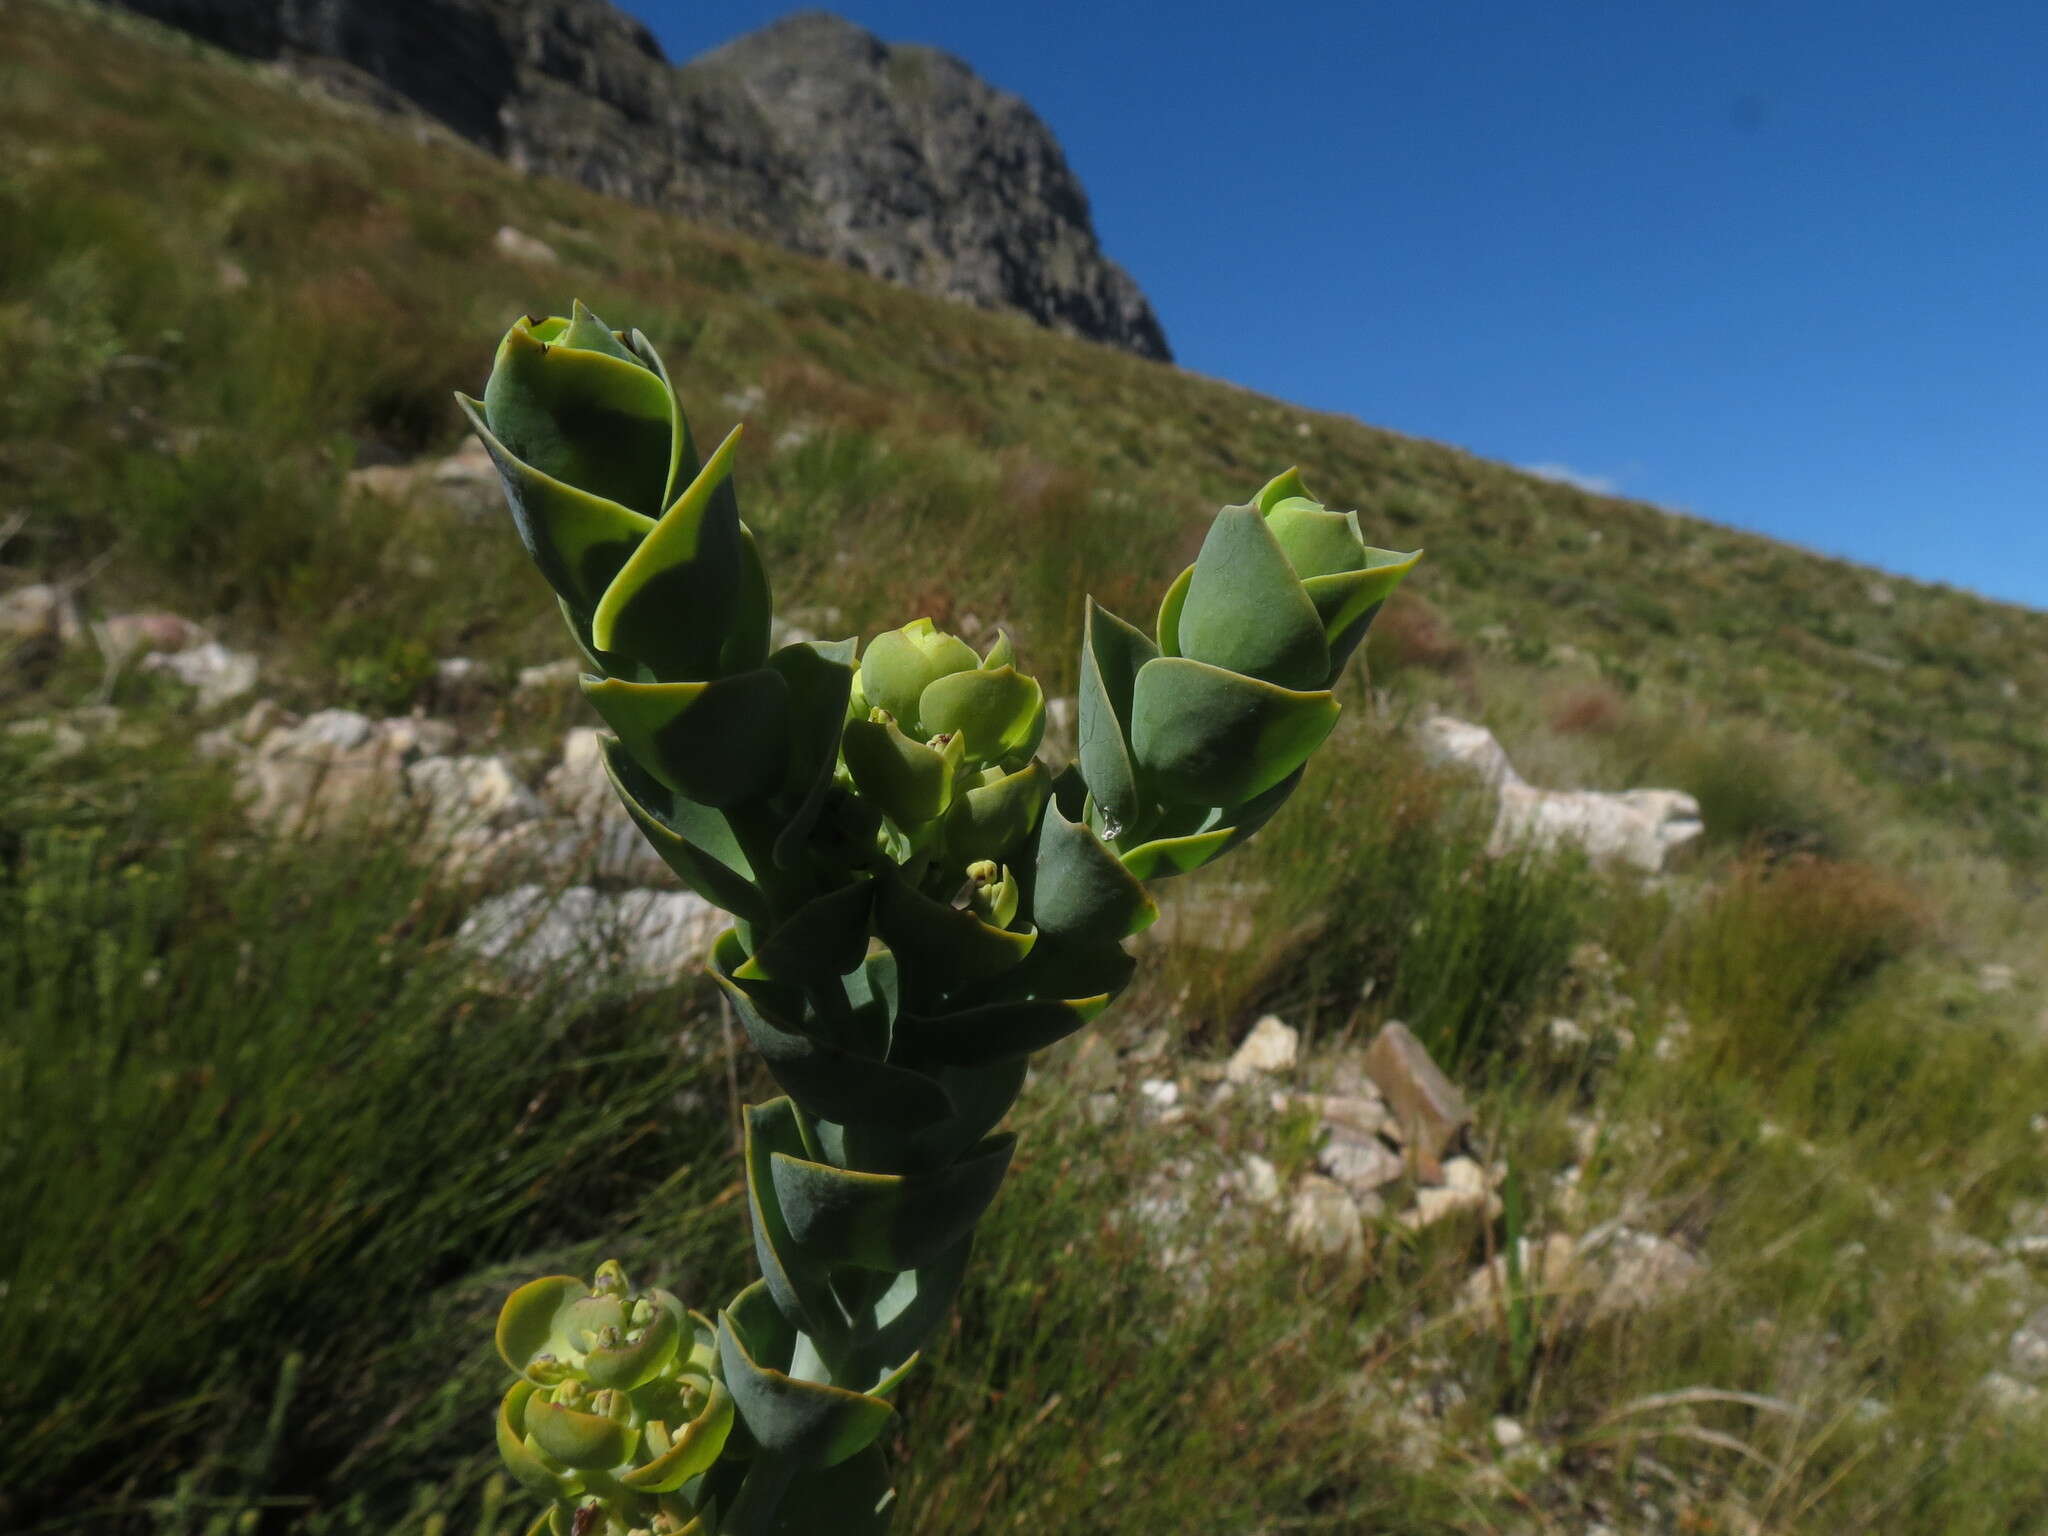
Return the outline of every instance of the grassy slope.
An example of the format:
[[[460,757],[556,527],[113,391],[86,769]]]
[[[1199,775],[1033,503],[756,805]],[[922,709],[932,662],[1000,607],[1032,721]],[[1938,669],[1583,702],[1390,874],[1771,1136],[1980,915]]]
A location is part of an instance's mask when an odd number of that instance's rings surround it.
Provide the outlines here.
[[[1274,882],[1241,961],[1168,952],[1123,1013],[1212,1050],[1263,1003],[1326,1032],[1360,1031],[1395,1010],[1462,1055],[1498,1150],[1529,1172],[1538,1221],[1568,1225],[1547,1178],[1574,1158],[1568,1112],[1595,1114],[1610,1133],[1580,1168],[1587,1214],[1677,1232],[1711,1259],[1713,1284],[1676,1317],[1547,1327],[1532,1358],[1447,1320],[1475,1240],[1384,1241],[1372,1286],[1335,1289],[1219,1225],[1196,1260],[1229,1281],[1190,1303],[1110,1212],[1163,1154],[1206,1168],[1245,1149],[1300,1162],[1284,1127],[1228,1118],[1160,1146],[1131,1124],[1085,1129],[1081,1057],[1063,1053],[1022,1112],[1028,1155],[994,1219],[961,1322],[908,1408],[907,1529],[1539,1529],[1654,1508],[1691,1529],[2010,1531],[2039,1521],[2039,1441],[1987,1416],[1971,1385],[1998,1356],[1997,1284],[1959,1300],[1929,1215],[1949,1201],[1957,1231],[1998,1240],[2014,1200],[2046,1194],[2027,1113],[2048,1098],[2048,1068],[2012,1034],[2032,1006],[2025,935],[2038,928],[2048,616],[1886,578],[1752,537],[1539,481],[1448,449],[1300,409],[517,174],[431,134],[425,142],[97,8],[15,0],[0,78],[0,519],[26,514],[2,558],[35,574],[88,575],[96,606],[173,606],[263,649],[288,701],[406,707],[434,655],[541,661],[564,647],[506,530],[343,495],[352,463],[454,446],[449,390],[477,387],[507,316],[579,297],[659,341],[706,437],[753,386],[741,492],[786,599],[836,607],[863,634],[918,613],[1007,623],[1053,692],[1068,692],[1082,590],[1139,620],[1211,512],[1292,461],[1387,543],[1431,547],[1413,600],[1388,613],[1373,659],[1392,712],[1433,700],[1486,717],[1539,780],[1680,783],[1703,797],[1718,840],[1698,874],[1648,897],[1542,860],[1473,869],[1470,808],[1357,709],[1309,792],[1227,878]],[[641,1072],[675,1009],[702,1024],[694,988],[635,1007],[557,1001],[539,1057],[533,1011],[470,993],[444,952],[460,902],[397,861],[334,871],[317,852],[253,844],[135,682],[116,700],[164,741],[53,767],[0,748],[0,995],[19,1020],[0,1059],[0,1166],[42,1285],[9,1274],[0,1416],[40,1426],[0,1451],[0,1525],[126,1507],[136,1528],[197,1531],[260,1495],[311,1530],[385,1529],[408,1508],[468,1513],[490,1462],[475,1429],[495,1372],[474,1356],[502,1260],[554,1233],[582,1264],[605,1232],[702,1298],[726,1293],[745,1258],[710,1114],[701,1064]],[[1591,1073],[1526,1048],[1526,1022],[1601,1007],[1652,1039],[1674,1007],[1692,1017],[1691,1046]],[[1794,1403],[1789,1421],[1720,1405],[1615,1416],[1646,1394],[1705,1384]],[[70,703],[98,678],[80,665],[0,674],[8,713]],[[148,1128],[100,1152],[91,1198],[27,1197],[93,1146],[92,1126]],[[1496,1465],[1486,1426],[1502,1410],[1534,1427],[1542,1455]],[[548,240],[563,264],[533,269],[494,251],[501,223]],[[359,1029],[394,1028],[385,1077],[350,1072]],[[281,1440],[264,1423],[291,1354],[308,1363]],[[224,1193],[232,1146],[296,1148]],[[1778,871],[1741,855],[1746,834],[1821,855]],[[558,724],[468,719],[478,751]],[[2018,957],[2022,986],[1986,997],[1968,970]],[[1420,1455],[1397,1409],[1424,1390],[1438,1403]],[[305,1123],[358,1126],[374,1103],[384,1137],[306,1139]],[[143,1288],[114,1261],[174,1233]],[[197,1264],[199,1251],[262,1255],[246,1278]],[[1943,1470],[1957,1433],[1978,1441],[1967,1479]],[[1583,938],[1605,945],[1621,974],[1568,958]],[[514,1145],[511,1172],[472,1151]]]

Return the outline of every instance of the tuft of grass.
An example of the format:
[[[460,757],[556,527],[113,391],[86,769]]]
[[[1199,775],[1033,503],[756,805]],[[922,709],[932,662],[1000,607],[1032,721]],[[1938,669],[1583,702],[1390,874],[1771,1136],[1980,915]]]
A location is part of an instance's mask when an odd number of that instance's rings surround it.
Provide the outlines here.
[[[1679,943],[1683,996],[1695,1016],[1713,1026],[1724,1062],[1738,1072],[1767,1075],[1782,1070],[1794,1056],[1812,1050],[1818,1038],[1883,967],[1907,954],[1923,935],[1928,917],[1918,899],[1896,879],[1871,867],[1801,855],[1778,861],[1751,860],[1737,866],[1725,884],[1693,917]]]
[[[439,1283],[536,1243],[606,1233],[720,1135],[714,1119],[678,1134],[663,1106],[706,1074],[643,1009],[504,1000],[474,990],[467,961],[447,942],[458,894],[426,885],[404,849],[367,847],[351,858],[218,836],[160,835],[118,823],[24,831],[0,869],[0,1006],[10,1025],[0,1049],[0,1221],[11,1236],[0,1259],[0,1347],[14,1363],[0,1387],[0,1480],[9,1528],[166,1490],[179,1466],[213,1465],[218,1475],[191,1496],[250,1498],[298,1491],[335,1419],[389,1412],[355,1391],[365,1357],[406,1327],[408,1311]],[[268,1425],[284,1371],[308,1382],[282,1441]]]

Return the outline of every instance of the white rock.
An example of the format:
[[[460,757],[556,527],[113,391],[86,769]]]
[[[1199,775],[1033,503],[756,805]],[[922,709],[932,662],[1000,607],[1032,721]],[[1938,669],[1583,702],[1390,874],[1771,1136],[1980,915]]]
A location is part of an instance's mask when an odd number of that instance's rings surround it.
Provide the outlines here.
[[[2038,1383],[2048,1380],[2048,1307],[2039,1307],[2029,1313],[2009,1337],[2007,1353],[2009,1371],[2018,1377],[2029,1382]]]
[[[1278,1208],[1282,1199],[1282,1190],[1277,1170],[1271,1161],[1255,1153],[1248,1153],[1243,1156],[1240,1187],[1247,1201],[1264,1208]]]
[[[1334,1139],[1324,1145],[1318,1154],[1318,1165],[1333,1179],[1355,1194],[1362,1195],[1378,1190],[1400,1179],[1406,1171],[1402,1157],[1375,1137],[1366,1140]]]
[[[1418,741],[1426,760],[1438,765],[1453,764],[1470,769],[1491,786],[1522,782],[1496,738],[1485,727],[1443,715],[1434,715],[1424,720],[1418,728]]]
[[[471,912],[457,932],[457,942],[475,954],[503,982],[523,988],[565,980],[574,994],[586,995],[616,988],[637,996],[669,986],[700,968],[707,945],[731,922],[728,916],[692,893],[639,890],[607,895],[583,885],[556,892],[539,885],[525,885],[484,902]]]
[[[152,653],[143,659],[142,669],[167,673],[196,691],[198,708],[210,710],[252,692],[258,683],[260,666],[257,656],[233,651],[217,642],[209,641],[184,651]]]
[[[508,224],[500,226],[493,239],[494,248],[501,254],[514,260],[533,265],[552,265],[558,263],[559,258],[553,248],[536,237],[527,234]]]
[[[1503,1208],[1500,1200],[1484,1191],[1444,1186],[1427,1186],[1416,1190],[1415,1205],[1398,1216],[1399,1223],[1411,1230],[1421,1230],[1453,1217],[1471,1213],[1482,1213],[1489,1220],[1499,1217]]]
[[[1516,1256],[1521,1272],[1522,1291],[1551,1300],[1578,1289],[1576,1241],[1568,1234],[1559,1231],[1535,1241],[1526,1236],[1517,1239]],[[1498,1253],[1474,1270],[1461,1286],[1460,1307],[1483,1321],[1497,1319],[1510,1296],[1510,1278],[1506,1253]]]
[[[573,689],[586,669],[581,660],[565,659],[523,668],[517,672],[515,690],[519,694],[560,693]]]
[[[539,819],[544,813],[543,803],[526,787],[504,756],[423,757],[406,768],[407,787],[426,813],[429,836],[445,836],[482,829],[498,831]]]
[[[202,626],[175,613],[152,611],[114,615],[94,625],[93,630],[104,655],[111,664],[149,653],[183,651],[209,639]]]
[[[1673,1299],[1699,1281],[1708,1271],[1704,1262],[1674,1240],[1624,1227],[1616,1230],[1599,1256],[1606,1278],[1595,1301],[1596,1312],[1640,1311]]]
[[[1230,1082],[1245,1084],[1262,1075],[1280,1074],[1292,1071],[1298,1060],[1299,1032],[1274,1015],[1266,1015],[1260,1019],[1227,1063],[1226,1076]]]
[[[335,830],[364,820],[389,823],[409,808],[405,779],[405,765],[453,735],[435,722],[398,719],[377,721],[350,710],[332,709],[315,713],[294,725],[280,725],[268,731],[241,762],[238,779],[251,819],[274,828],[318,832]]]
[[[1637,789],[1617,793],[1543,790],[1519,782],[1501,785],[1499,811],[1491,844],[1496,851],[1525,843],[1544,848],[1578,845],[1597,863],[1627,865],[1651,874],[1662,871],[1671,852],[1699,838],[1705,830],[1696,798],[1679,790]]]
[[[67,589],[55,584],[34,584],[18,588],[0,596],[0,647],[29,646],[50,643],[66,645],[75,643],[83,637],[84,629],[74,600]]]
[[[1524,843],[1546,848],[1579,845],[1597,862],[1623,864],[1652,873],[1663,870],[1670,853],[1704,834],[1698,803],[1693,796],[1677,790],[1641,789],[1618,792],[1544,790],[1528,784],[1515,771],[1497,740],[1482,726],[1438,714],[1424,721],[1417,730],[1424,755],[1434,762],[1464,765],[1497,791],[1498,809],[1490,845],[1495,853]]]
[[[1492,1438],[1498,1447],[1504,1451],[1512,1450],[1522,1445],[1527,1440],[1527,1431],[1514,1417],[1496,1416],[1490,1426]]]
[[[2001,993],[2011,990],[2016,980],[2015,968],[2009,964],[1992,963],[1981,966],[1977,974],[1977,986],[1981,992],[1988,995]]]
[[[1286,1239],[1297,1252],[1316,1259],[1334,1262],[1343,1271],[1356,1277],[1364,1272],[1367,1250],[1363,1223],[1357,1207],[1342,1186],[1317,1174],[1303,1175],[1291,1200],[1285,1230]]]
[[[1483,1195],[1497,1182],[1478,1161],[1470,1157],[1458,1156],[1445,1160],[1442,1166],[1443,1186],[1470,1194]]]
[[[1552,1017],[1545,1032],[1551,1048],[1561,1054],[1574,1054],[1584,1050],[1591,1044],[1591,1038],[1587,1032],[1577,1021],[1567,1017]]]
[[[1166,1079],[1146,1079],[1138,1085],[1140,1094],[1150,1106],[1159,1111],[1172,1109],[1178,1104],[1180,1092],[1177,1083]]]

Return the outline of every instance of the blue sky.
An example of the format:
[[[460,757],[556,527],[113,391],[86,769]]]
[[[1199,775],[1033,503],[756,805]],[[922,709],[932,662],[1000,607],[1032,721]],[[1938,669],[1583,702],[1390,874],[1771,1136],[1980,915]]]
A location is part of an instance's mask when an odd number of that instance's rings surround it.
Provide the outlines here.
[[[1152,299],[1184,368],[1902,573],[2048,608],[2048,4],[1594,3],[1152,4],[1050,0],[1011,6],[847,0],[836,9],[888,40],[934,43],[1029,102],[1052,127],[1091,198],[1101,239]],[[785,5],[627,0],[679,62],[786,13]]]

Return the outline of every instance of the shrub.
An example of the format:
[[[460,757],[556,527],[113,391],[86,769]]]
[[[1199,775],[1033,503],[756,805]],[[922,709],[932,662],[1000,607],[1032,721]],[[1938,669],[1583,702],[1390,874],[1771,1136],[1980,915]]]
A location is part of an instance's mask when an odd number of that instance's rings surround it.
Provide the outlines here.
[[[1922,936],[1927,919],[1919,899],[1895,877],[1873,867],[1800,855],[1774,861],[1757,856],[1738,865],[1728,882],[1699,910],[1681,941],[1681,984],[1694,1012],[1719,1030],[1721,1059],[1748,1073],[1780,1070],[1852,1001],[1860,988],[1887,963],[1905,954]]]

